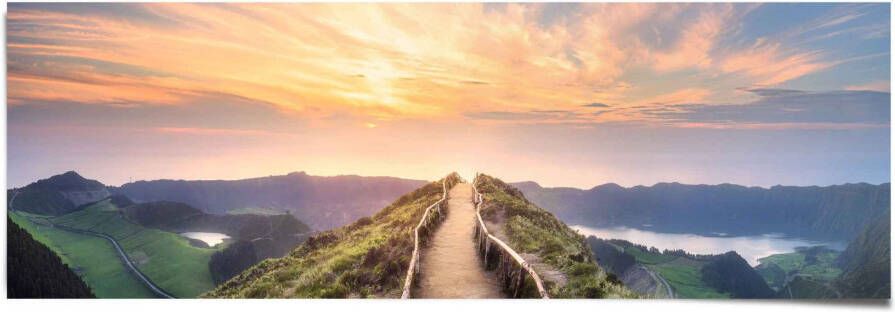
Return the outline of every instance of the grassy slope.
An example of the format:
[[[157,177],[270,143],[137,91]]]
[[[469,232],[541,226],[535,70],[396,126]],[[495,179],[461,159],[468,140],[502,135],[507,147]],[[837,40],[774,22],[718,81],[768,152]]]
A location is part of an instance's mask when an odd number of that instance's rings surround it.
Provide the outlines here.
[[[286,213],[284,210],[279,210],[271,208],[257,207],[244,207],[227,211],[227,214],[237,215],[240,214],[247,214],[268,215],[278,215]]]
[[[817,280],[828,281],[832,280],[840,275],[842,271],[835,264],[836,258],[839,256],[840,252],[833,250],[825,250],[817,254],[816,261],[806,261],[806,255],[804,250],[793,252],[794,253],[777,254],[759,259],[760,264],[769,264],[773,263],[791,275],[796,274],[810,277]]]
[[[681,259],[676,256],[653,252],[645,251],[636,247],[625,248],[621,246],[615,246],[621,249],[626,253],[635,257],[636,261],[648,267],[663,277],[672,287],[676,295],[680,298],[730,298],[729,294],[719,292],[705,284],[702,280],[701,268],[704,263],[698,261],[687,259]]]
[[[594,261],[584,237],[573,230],[557,219],[549,212],[527,201],[521,192],[499,180],[485,175],[480,175],[476,186],[485,199],[485,203],[482,209],[483,218],[493,221],[503,221],[504,230],[510,241],[508,243],[516,252],[536,254],[547,264],[560,271],[567,277],[568,282],[562,287],[548,283],[547,287],[551,297],[570,298],[635,297],[634,293],[620,285],[609,282],[607,275]]]
[[[33,223],[21,214],[10,213],[9,216],[14,222],[27,231],[38,241],[46,245],[58,255],[62,260],[79,274],[99,298],[153,298],[154,296],[143,284],[132,275],[118,258],[117,254],[111,244],[104,239],[96,237],[72,233]]]
[[[282,258],[265,260],[249,269],[204,296],[211,297],[254,298],[277,297],[300,298],[399,297],[403,286],[403,280],[411,255],[413,243],[412,232],[426,208],[442,197],[442,184],[440,180],[428,184],[402,197],[370,218],[363,218],[348,226],[321,233],[311,238],[287,256]],[[448,187],[460,177],[451,174]]]
[[[178,297],[194,297],[214,287],[208,265],[211,255],[217,249],[199,248],[191,246],[187,240],[174,233],[146,228],[127,221],[121,217],[116,206],[105,200],[78,211],[51,219],[56,224],[104,233],[113,237],[121,244],[127,254],[137,265],[140,270],[155,283],[167,291]]]

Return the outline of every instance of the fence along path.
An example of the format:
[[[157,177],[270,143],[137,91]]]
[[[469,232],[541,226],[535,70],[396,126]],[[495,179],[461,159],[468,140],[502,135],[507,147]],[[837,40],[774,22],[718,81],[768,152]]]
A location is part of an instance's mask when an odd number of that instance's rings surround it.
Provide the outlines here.
[[[516,252],[505,243],[490,233],[482,219],[480,211],[484,198],[475,187],[479,177],[477,173],[473,186],[476,219],[474,229],[478,252],[484,257],[484,266],[488,269],[495,269],[499,280],[508,294],[514,298],[525,297],[525,282],[528,277],[534,282],[539,296],[544,299],[550,299],[540,277],[531,266]]]
[[[419,282],[419,286],[414,295],[420,298],[502,298],[506,297],[496,276],[492,272],[487,272],[481,264],[482,260],[477,253],[473,235],[475,219],[475,210],[472,202],[473,192],[471,185],[467,183],[459,183],[451,189],[449,198],[446,218],[436,231],[424,250],[422,261],[422,271]]]
[[[414,248],[412,252],[411,260],[408,267],[402,294],[402,299],[406,299],[410,298],[412,290],[414,286],[414,282],[418,277],[420,270],[420,253],[421,239],[427,238],[432,231],[444,218],[444,212],[442,208],[446,202],[448,194],[447,187],[448,176],[442,180],[443,193],[442,198],[433,204],[427,207],[419,223],[414,229]]]
[[[428,298],[502,298],[508,295],[514,298],[529,296],[525,291],[526,280],[533,280],[539,298],[549,299],[549,297],[541,279],[531,266],[517,253],[504,242],[490,234],[479,213],[483,197],[476,189],[475,184],[459,183],[452,185],[449,197],[447,190],[448,184],[443,182],[444,195],[441,200],[428,207],[414,231],[414,247],[403,290],[402,299],[410,298],[416,292],[415,297]],[[423,241],[428,241],[425,257],[421,257]]]

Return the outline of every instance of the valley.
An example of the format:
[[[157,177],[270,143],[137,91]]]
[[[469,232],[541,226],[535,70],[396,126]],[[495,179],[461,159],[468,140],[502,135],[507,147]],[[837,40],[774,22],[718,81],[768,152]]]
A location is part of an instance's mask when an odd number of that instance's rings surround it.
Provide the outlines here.
[[[137,269],[161,288],[177,297],[193,297],[214,287],[208,265],[209,260],[215,249],[193,247],[188,240],[174,233],[143,227],[129,222],[119,215],[119,208],[107,200],[88,206],[82,210],[56,217],[47,217],[32,215],[22,215],[25,221],[33,224],[32,229],[41,234],[49,228],[51,233],[45,234],[52,246],[58,248],[60,254],[75,253],[90,254],[96,250],[108,250],[112,252],[72,262],[74,267],[91,266],[90,260],[99,265],[108,265],[120,260],[115,251],[104,247],[111,245],[105,239],[97,237],[89,242],[84,249],[77,245],[64,244],[66,240],[81,241],[85,235],[74,231],[83,231],[107,235],[117,241]],[[134,290],[147,287],[140,281],[136,282],[137,286],[129,279],[122,278],[122,285],[111,283],[100,277],[86,279],[88,284],[96,290],[98,297],[127,297],[139,294],[143,297],[152,297],[153,293]],[[133,276],[126,270],[116,270],[118,275]],[[86,271],[84,275],[91,275],[92,271]],[[63,238],[58,241],[51,239],[56,237]],[[130,290],[121,291],[119,287]],[[83,258],[77,257],[71,260]]]
[[[185,182],[153,182],[175,188],[133,201],[121,188],[108,187],[69,171],[8,192],[10,220],[50,249],[100,298],[204,297],[218,298],[400,298],[413,241],[409,234],[426,208],[442,197],[442,184],[451,187],[463,181],[456,173],[405,193],[383,208],[341,227],[320,232],[296,218],[291,207],[245,202],[214,213],[171,199],[196,186]],[[628,216],[595,222],[582,221],[582,215],[602,215],[606,212],[572,213],[590,206],[566,206],[542,208],[521,189],[534,187],[530,184],[509,184],[488,175],[478,175],[474,183],[482,198],[481,215],[490,232],[511,248],[541,276],[545,294],[552,298],[846,298],[885,294],[890,282],[869,277],[887,271],[888,254],[874,251],[889,231],[889,224],[859,219],[847,221],[853,224],[872,224],[853,235],[839,233],[840,242],[810,234],[811,239],[788,235],[739,235],[730,233],[756,233],[757,229],[746,229],[755,216],[731,219],[712,226],[694,226],[694,232],[662,232],[670,226],[652,216],[638,219]],[[861,211],[876,211],[877,193],[860,192],[847,196],[850,202],[863,202],[872,208],[855,208]],[[549,203],[568,202],[568,193],[534,189],[535,197]],[[538,296],[532,280],[522,279],[512,292],[521,297]],[[350,215],[332,211],[325,214],[333,226]],[[698,191],[695,198],[670,200],[700,206]],[[424,275],[420,288],[440,282],[424,279],[439,274]],[[236,182],[227,182],[219,195],[204,198],[217,198]],[[207,182],[195,182],[206,190],[194,194],[207,194]],[[734,206],[711,208],[716,211],[739,209]],[[459,202],[452,200],[454,208],[468,206]],[[639,227],[625,227],[634,219]],[[888,210],[869,214],[887,216]],[[306,178],[292,174],[287,179]],[[361,212],[350,207],[350,214]],[[486,253],[489,260],[497,254]]]

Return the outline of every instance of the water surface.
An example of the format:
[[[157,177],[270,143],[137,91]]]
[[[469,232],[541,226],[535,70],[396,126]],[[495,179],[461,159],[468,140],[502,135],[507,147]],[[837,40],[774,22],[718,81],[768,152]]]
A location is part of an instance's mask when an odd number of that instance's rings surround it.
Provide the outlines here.
[[[180,235],[188,238],[200,240],[213,247],[221,243],[226,239],[230,238],[228,235],[220,233],[202,232],[183,232],[185,233],[180,233]]]
[[[789,238],[774,234],[769,234],[754,236],[728,236],[724,233],[718,233],[719,237],[714,237],[691,234],[684,234],[662,233],[623,227],[600,228],[575,225],[570,227],[587,236],[591,235],[605,239],[621,239],[649,247],[655,247],[661,250],[667,249],[672,250],[681,249],[693,254],[718,254],[733,250],[739,254],[753,266],[759,265],[758,259],[775,254],[794,252],[796,247],[825,245],[832,249],[841,250],[845,247],[842,242],[824,242],[793,238]]]

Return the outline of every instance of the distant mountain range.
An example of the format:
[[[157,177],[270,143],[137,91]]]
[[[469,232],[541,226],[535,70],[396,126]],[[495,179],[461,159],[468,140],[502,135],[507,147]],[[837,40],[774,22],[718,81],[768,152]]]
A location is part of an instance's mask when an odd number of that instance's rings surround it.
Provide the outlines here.
[[[890,204],[890,183],[874,185],[864,183],[817,187],[774,186],[770,188],[748,187],[730,184],[712,185],[688,185],[676,183],[661,183],[651,186],[622,187],[616,184],[606,184],[587,190],[571,188],[544,188],[534,182],[514,183],[534,203],[551,211],[567,223],[588,226],[622,226],[664,232],[715,235],[722,232],[731,235],[754,235],[777,233],[810,239],[847,241],[855,237],[873,220],[888,213]]]
[[[328,177],[312,176],[302,172],[285,175],[236,180],[159,180],[128,183],[116,188],[111,188],[111,192],[125,195],[137,202],[162,201],[182,202],[206,212],[220,214],[247,209],[258,209],[270,211],[289,212],[315,229],[324,230],[348,224],[362,217],[371,215],[400,196],[425,184],[425,181],[386,177],[364,177],[351,175]]]

